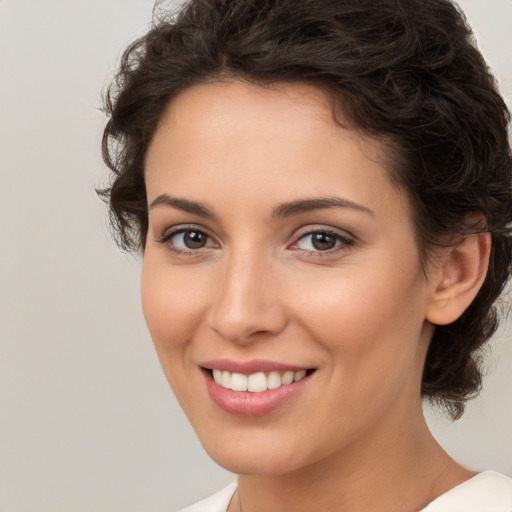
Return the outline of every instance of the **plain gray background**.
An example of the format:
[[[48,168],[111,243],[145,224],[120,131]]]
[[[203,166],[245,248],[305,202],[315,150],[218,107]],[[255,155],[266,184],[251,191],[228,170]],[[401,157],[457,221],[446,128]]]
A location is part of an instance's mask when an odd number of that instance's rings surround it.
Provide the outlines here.
[[[93,190],[106,177],[99,150],[104,117],[99,110],[101,91],[110,79],[122,48],[147,28],[152,12],[152,0],[0,0],[0,239],[2,244],[0,272],[0,512],[146,512],[170,511],[212,492],[235,477],[210,462],[176,403],[163,377],[141,314],[139,296],[139,260],[119,253],[108,237],[104,210]],[[477,469],[494,468],[512,476],[512,327],[503,329],[493,345],[488,364],[489,372],[483,396],[471,405],[463,419],[452,425],[429,411],[430,421],[438,438],[457,458]],[[512,104],[512,0],[464,0],[460,1],[477,33],[479,44],[499,77],[505,97]]]

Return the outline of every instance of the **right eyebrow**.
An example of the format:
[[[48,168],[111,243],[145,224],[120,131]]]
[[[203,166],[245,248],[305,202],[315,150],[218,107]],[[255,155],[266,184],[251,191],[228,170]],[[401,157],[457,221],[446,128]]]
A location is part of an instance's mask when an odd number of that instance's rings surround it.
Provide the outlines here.
[[[149,210],[162,206],[166,206],[178,209],[188,213],[196,214],[197,215],[214,219],[216,218],[215,214],[207,207],[202,203],[180,198],[173,197],[164,193],[154,199],[149,206]]]
[[[279,219],[289,217],[303,213],[321,209],[338,208],[348,208],[366,213],[375,218],[374,212],[365,206],[347,199],[338,197],[323,197],[321,198],[312,198],[300,199],[278,205],[273,211],[273,219]]]

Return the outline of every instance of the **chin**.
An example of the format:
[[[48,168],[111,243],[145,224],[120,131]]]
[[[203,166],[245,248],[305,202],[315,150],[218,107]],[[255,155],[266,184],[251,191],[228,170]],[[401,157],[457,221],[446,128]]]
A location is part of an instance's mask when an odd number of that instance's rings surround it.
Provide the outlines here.
[[[201,440],[204,448],[213,461],[225,469],[236,474],[259,475],[280,475],[290,473],[315,462],[314,454],[307,453],[303,445],[301,449],[293,446],[293,443],[285,443],[278,440],[267,439],[263,436],[250,442],[246,440],[240,441],[235,438],[227,439],[221,442],[212,438],[211,442]]]
[[[281,475],[290,473],[299,469],[303,466],[297,461],[286,460],[283,456],[267,458],[260,456],[238,456],[234,454],[209,454],[216,463],[228,471],[241,475]]]

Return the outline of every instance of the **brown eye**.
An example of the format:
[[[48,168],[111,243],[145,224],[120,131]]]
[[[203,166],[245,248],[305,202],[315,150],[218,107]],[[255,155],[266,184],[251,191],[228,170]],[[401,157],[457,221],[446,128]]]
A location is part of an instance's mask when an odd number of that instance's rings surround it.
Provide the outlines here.
[[[164,235],[159,241],[159,242],[167,245],[170,250],[177,252],[187,252],[199,250],[205,248],[216,247],[215,243],[209,235],[199,229],[189,228],[181,228]]]
[[[296,249],[299,249],[313,253],[332,252],[346,248],[353,245],[354,243],[353,239],[343,235],[340,233],[327,230],[316,230],[303,234],[294,245]]]
[[[183,233],[183,243],[187,248],[192,249],[199,249],[205,247],[207,243],[208,238],[206,234],[199,231],[190,230]]]
[[[320,251],[323,251],[331,249],[335,247],[337,241],[335,237],[327,233],[312,233],[311,243],[314,248]]]
[[[340,245],[341,241],[339,236],[328,232],[319,231],[315,232],[304,234],[298,241],[297,244],[300,249],[311,251],[327,251],[333,249],[338,245]]]

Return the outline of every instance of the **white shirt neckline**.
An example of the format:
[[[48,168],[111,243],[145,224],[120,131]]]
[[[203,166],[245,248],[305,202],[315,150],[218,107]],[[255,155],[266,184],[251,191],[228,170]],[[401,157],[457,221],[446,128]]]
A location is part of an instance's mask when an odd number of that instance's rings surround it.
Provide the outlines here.
[[[419,512],[512,512],[512,479],[495,471],[488,470],[478,474],[441,495]],[[225,512],[237,488],[237,480],[230,484],[215,494],[180,511],[181,512]]]

